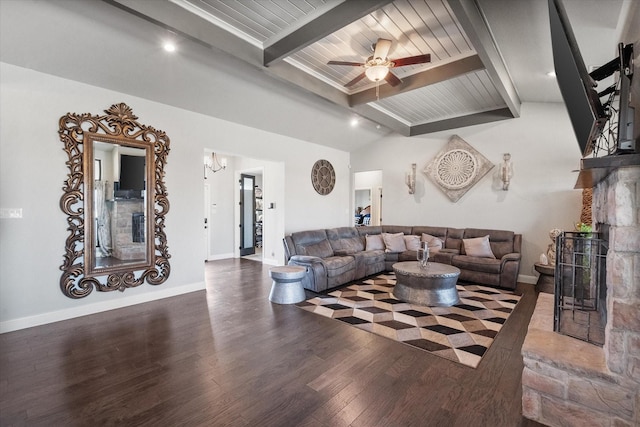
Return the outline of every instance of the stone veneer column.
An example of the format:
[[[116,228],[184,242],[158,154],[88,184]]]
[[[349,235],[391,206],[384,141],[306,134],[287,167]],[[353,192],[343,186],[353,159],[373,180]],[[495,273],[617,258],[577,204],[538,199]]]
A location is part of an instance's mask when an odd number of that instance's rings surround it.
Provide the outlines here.
[[[522,406],[524,416],[550,426],[591,426],[622,427],[640,426],[640,167],[635,166],[617,169],[593,189],[593,223],[609,224],[609,248],[607,256],[607,320],[605,342],[603,348],[553,332],[553,295],[540,293],[522,349],[524,368],[522,376],[523,393]]]
[[[609,249],[607,257],[607,323],[604,348],[607,365],[611,371],[627,377],[636,382],[636,387],[640,390],[640,167],[619,168],[596,187],[594,193],[594,223],[609,224]]]

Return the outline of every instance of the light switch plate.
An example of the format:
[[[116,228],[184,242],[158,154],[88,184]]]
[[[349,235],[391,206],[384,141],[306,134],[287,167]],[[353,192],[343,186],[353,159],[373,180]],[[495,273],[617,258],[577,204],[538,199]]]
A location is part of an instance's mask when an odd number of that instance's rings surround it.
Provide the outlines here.
[[[23,217],[22,210],[22,208],[0,208],[0,219],[19,219]]]

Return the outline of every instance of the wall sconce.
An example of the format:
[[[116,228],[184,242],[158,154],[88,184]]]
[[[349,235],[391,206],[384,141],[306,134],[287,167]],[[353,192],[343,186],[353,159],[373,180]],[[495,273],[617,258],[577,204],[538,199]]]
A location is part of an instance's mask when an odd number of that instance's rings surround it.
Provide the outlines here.
[[[505,153],[503,156],[503,162],[501,165],[501,175],[500,177],[503,185],[502,188],[505,191],[507,191],[512,177],[513,176],[513,172],[510,153]]]
[[[411,164],[411,171],[406,175],[405,182],[409,189],[409,194],[414,194],[415,192],[416,178],[416,163]]]
[[[204,156],[205,176],[208,168],[211,172],[215,173],[222,170],[225,170],[227,166],[227,159],[223,157],[220,161],[214,151],[210,156]]]

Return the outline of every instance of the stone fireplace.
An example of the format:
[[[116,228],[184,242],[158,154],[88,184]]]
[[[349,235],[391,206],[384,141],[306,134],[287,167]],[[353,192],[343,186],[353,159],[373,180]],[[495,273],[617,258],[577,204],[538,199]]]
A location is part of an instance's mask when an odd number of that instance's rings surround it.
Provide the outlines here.
[[[122,260],[130,261],[139,260],[144,260],[146,256],[146,246],[144,236],[144,199],[115,199],[111,204],[111,227],[113,251],[113,257]]]
[[[523,390],[522,401],[523,416],[549,426],[640,426],[640,166],[636,165],[615,169],[593,187],[593,223],[608,230],[609,247],[606,258],[606,323],[603,347],[553,332],[554,314],[554,296],[541,292],[522,349],[524,364],[522,379]]]

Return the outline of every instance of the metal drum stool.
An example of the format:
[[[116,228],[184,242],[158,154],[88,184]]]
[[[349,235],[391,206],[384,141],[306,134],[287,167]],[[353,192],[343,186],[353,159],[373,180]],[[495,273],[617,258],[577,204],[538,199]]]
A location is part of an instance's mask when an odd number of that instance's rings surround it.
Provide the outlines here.
[[[302,284],[302,280],[306,273],[305,267],[297,266],[280,266],[271,268],[269,274],[273,281],[269,299],[272,302],[280,304],[291,304],[300,302],[306,299],[305,291]]]

